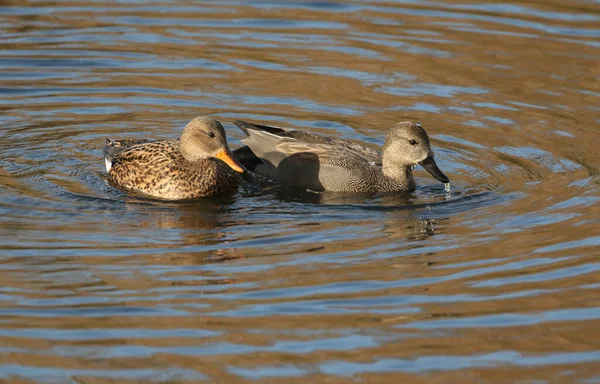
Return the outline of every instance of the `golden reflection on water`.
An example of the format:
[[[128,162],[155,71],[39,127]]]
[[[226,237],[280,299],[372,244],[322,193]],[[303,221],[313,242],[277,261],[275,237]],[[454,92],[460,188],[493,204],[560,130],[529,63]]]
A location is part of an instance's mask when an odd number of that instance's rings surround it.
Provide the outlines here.
[[[597,380],[598,258],[598,102],[600,98],[597,27],[600,11],[596,3],[551,1],[500,4],[471,1],[452,2],[228,3],[140,3],[132,0],[112,4],[1,2],[3,39],[0,63],[0,263],[0,381],[17,382],[226,382],[262,381],[488,382]],[[201,114],[212,114],[223,122],[234,148],[243,134],[231,123],[237,119],[272,123],[381,145],[385,132],[395,121],[419,119],[429,132],[440,168],[450,176],[453,188],[448,196],[424,170],[416,170],[419,190],[406,196],[360,197],[301,192],[269,186],[258,194],[239,193],[233,198],[171,204],[149,201],[117,191],[107,183],[99,150],[106,137],[175,138],[187,120]]]

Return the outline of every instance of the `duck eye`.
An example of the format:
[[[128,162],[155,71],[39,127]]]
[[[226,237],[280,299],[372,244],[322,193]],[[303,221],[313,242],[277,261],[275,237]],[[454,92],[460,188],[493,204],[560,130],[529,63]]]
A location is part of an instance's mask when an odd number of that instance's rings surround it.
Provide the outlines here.
[[[216,135],[212,132],[208,132],[208,136],[211,138],[214,138],[215,136]]]
[[[413,145],[413,146],[418,144],[418,141],[414,139],[412,139],[408,142],[412,145]]]

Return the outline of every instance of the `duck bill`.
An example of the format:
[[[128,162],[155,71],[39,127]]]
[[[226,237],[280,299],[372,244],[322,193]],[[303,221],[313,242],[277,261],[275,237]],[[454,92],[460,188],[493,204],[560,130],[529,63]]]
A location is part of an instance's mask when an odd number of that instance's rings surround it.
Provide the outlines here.
[[[422,161],[417,164],[421,165],[424,168],[435,178],[443,183],[448,183],[449,181],[448,177],[440,170],[435,162],[434,158],[431,155]]]
[[[245,170],[241,164],[235,159],[231,152],[228,148],[225,148],[221,150],[214,156],[217,158],[221,160],[234,170],[238,172],[243,173],[245,172]]]

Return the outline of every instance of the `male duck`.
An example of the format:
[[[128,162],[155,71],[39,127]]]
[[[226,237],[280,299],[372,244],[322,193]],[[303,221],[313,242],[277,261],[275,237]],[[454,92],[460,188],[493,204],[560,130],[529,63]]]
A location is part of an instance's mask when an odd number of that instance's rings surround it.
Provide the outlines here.
[[[223,126],[213,118],[203,116],[194,118],[185,127],[179,140],[165,141],[135,140],[107,140],[104,150],[106,168],[112,182],[122,188],[139,192],[152,197],[169,200],[187,199],[233,193],[237,188],[239,180],[234,171],[244,173],[244,169],[233,157],[227,145],[226,135]]]
[[[244,121],[233,122],[248,136],[241,141],[248,146],[234,150],[234,155],[249,170],[288,185],[305,188],[315,191],[327,191],[351,193],[383,193],[415,190],[415,184],[412,172],[414,165],[420,164],[435,178],[445,184],[449,183],[449,179],[438,167],[434,160],[428,135],[420,124],[408,121],[398,123],[389,130],[383,148],[383,153],[355,142],[296,130],[285,130],[280,128],[249,123]]]

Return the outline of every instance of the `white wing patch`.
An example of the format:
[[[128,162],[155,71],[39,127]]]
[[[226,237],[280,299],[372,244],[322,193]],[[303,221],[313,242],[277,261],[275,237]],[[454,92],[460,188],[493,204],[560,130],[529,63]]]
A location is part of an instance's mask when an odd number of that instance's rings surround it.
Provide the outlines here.
[[[108,173],[112,167],[112,156],[111,158],[108,154],[106,157],[105,155],[105,164],[107,172]]]
[[[312,144],[296,141],[292,142],[291,141],[287,142],[280,142],[276,148],[280,151],[284,153],[289,156],[298,153],[305,153],[303,152],[311,153],[317,155],[325,155],[331,150],[331,146],[323,144]]]

